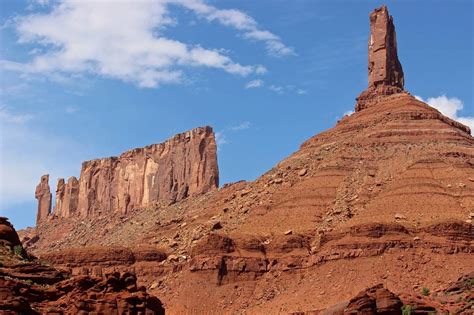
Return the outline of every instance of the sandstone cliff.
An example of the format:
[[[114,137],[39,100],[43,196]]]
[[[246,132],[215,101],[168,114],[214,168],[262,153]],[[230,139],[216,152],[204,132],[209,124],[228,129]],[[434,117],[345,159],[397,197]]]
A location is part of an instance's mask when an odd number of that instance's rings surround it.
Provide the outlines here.
[[[119,156],[87,161],[83,163],[79,180],[74,177],[70,177],[65,185],[64,179],[59,179],[56,191],[56,200],[54,214],[59,217],[65,217],[80,216],[84,217],[113,212],[126,213],[131,209],[156,202],[172,203],[217,189],[218,183],[217,149],[214,134],[211,127],[201,127],[177,135],[163,143],[135,149],[125,152]],[[39,201],[38,223],[50,213],[46,203],[52,199],[43,191],[50,191],[45,177],[46,184],[40,184],[37,189],[37,197]]]
[[[382,79],[369,79],[371,85],[358,99],[356,112],[340,120],[336,126],[305,141],[299,149],[254,181],[228,184],[218,191],[185,199],[171,205],[157,204],[140,209],[131,216],[116,214],[82,219],[54,220],[24,232],[22,238],[33,252],[77,273],[99,274],[113,267],[125,271],[141,269],[138,281],[160,296],[171,313],[182,314],[194,313],[305,314],[384,313],[401,314],[400,301],[406,306],[419,307],[420,313],[434,312],[470,315],[474,310],[473,281],[474,225],[474,140],[468,127],[444,116],[439,111],[416,99],[404,90],[401,68],[394,67],[391,74],[382,70]],[[382,15],[382,37],[393,38],[386,42],[396,48],[388,12],[382,8],[374,11],[375,16]],[[387,58],[381,65],[396,65],[393,53],[384,52],[381,58]],[[163,256],[155,250],[150,261],[147,246],[157,246],[163,249]],[[421,295],[429,288],[431,296]]]

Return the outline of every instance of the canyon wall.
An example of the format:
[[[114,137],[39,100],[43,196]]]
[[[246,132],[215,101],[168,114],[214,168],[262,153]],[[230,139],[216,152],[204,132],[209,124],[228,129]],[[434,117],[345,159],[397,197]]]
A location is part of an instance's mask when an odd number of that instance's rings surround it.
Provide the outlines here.
[[[211,127],[205,127],[197,128],[174,136],[165,142],[131,150],[123,153],[117,157],[110,157],[83,162],[79,181],[74,177],[70,177],[66,184],[62,178],[58,180],[54,213],[57,217],[88,216],[93,216],[101,213],[114,212],[126,213],[135,207],[143,206],[155,202],[162,202],[170,204],[191,196],[201,194],[218,188],[217,150],[214,133]],[[46,199],[42,198],[45,187],[43,180],[37,189],[37,197],[39,201],[38,216],[38,223],[48,216],[50,209],[46,211]]]

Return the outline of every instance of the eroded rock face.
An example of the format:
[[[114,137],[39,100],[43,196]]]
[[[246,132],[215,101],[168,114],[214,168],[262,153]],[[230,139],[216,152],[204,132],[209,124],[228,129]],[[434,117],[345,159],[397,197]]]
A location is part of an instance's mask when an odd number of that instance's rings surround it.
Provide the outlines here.
[[[164,314],[165,310],[159,299],[147,293],[145,287],[138,287],[135,274],[128,272],[111,272],[102,277],[81,276],[73,277],[67,272],[61,272],[38,260],[24,252],[12,251],[11,246],[21,246],[18,235],[6,218],[0,217],[0,244],[9,246],[0,246],[0,314],[87,314],[91,313],[98,314]]]
[[[95,215],[102,212],[120,212],[124,213],[136,207],[148,204],[155,201],[173,203],[189,196],[200,194],[216,189],[218,185],[218,173],[215,138],[211,127],[201,127],[175,136],[163,143],[149,146],[128,151],[119,156],[83,162],[79,183],[78,211],[80,215],[85,216]]]
[[[59,178],[57,183],[55,203],[54,211],[54,215],[58,217],[69,217],[74,216],[77,212],[79,197],[79,182],[76,177],[72,176],[68,178],[67,182],[66,184],[63,178]]]
[[[131,209],[156,202],[171,204],[191,196],[197,195],[217,189],[218,181],[217,150],[214,133],[211,127],[206,126],[194,129],[177,135],[163,143],[135,149],[125,152],[119,156],[87,161],[83,163],[80,178],[70,177],[66,184],[63,178],[58,180],[54,213],[57,217],[66,217],[81,216],[86,217],[113,212],[127,213]],[[41,222],[49,215],[51,208],[51,194],[49,190],[48,180],[49,176],[45,174],[36,190],[36,197],[39,203],[37,224]]]
[[[15,246],[21,245],[21,243],[17,233],[16,232],[13,226],[8,220],[6,217],[0,217],[0,241],[3,246],[9,246],[13,248]]]
[[[359,111],[367,107],[372,99],[382,95],[388,95],[402,92],[404,89],[404,76],[402,67],[397,55],[397,45],[395,28],[392,16],[389,15],[386,5],[374,10],[370,15],[370,34],[368,46],[368,79],[369,85],[367,90],[361,93],[357,99],[356,111]]]
[[[47,174],[42,176],[40,182],[36,187],[35,193],[35,197],[38,201],[38,205],[37,216],[36,222],[37,224],[45,220],[49,215],[51,211],[52,194],[51,193],[49,183],[49,175]]]

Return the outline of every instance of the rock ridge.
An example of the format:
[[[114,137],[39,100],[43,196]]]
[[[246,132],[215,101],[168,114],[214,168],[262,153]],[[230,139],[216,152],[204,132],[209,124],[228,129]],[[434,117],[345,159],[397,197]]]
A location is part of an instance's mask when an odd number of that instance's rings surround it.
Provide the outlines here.
[[[211,127],[205,126],[178,134],[162,143],[134,149],[124,152],[120,156],[97,159],[83,162],[79,180],[71,176],[66,183],[62,178],[58,180],[54,215],[58,217],[70,217],[74,216],[87,217],[112,212],[126,213],[135,208],[157,202],[171,204],[191,196],[202,194],[217,189],[219,178],[217,160],[217,150],[214,132]],[[36,195],[38,202],[38,215],[37,224],[43,221],[51,214],[51,195],[48,182],[50,176],[44,175],[41,179],[41,183],[37,186]]]

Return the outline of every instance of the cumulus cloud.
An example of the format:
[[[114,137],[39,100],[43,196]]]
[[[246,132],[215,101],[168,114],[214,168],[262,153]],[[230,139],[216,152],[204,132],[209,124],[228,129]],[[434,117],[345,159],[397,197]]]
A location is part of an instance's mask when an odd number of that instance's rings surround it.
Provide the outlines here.
[[[257,88],[262,87],[264,83],[262,80],[258,79],[257,80],[253,80],[248,82],[245,86],[246,89]]]
[[[7,60],[1,60],[0,65],[4,70],[18,71],[31,74],[71,73],[80,74],[92,74],[134,83],[141,87],[152,88],[161,84],[178,83],[183,81],[183,67],[202,67],[219,69],[231,74],[242,76],[266,73],[266,68],[261,65],[243,65],[233,60],[219,49],[207,49],[198,45],[191,45],[165,37],[163,33],[166,27],[174,26],[178,21],[170,17],[169,10],[172,5],[186,8],[209,21],[216,21],[221,24],[243,32],[243,37],[264,42],[270,54],[281,56],[288,55],[293,50],[285,46],[277,36],[265,30],[261,30],[254,19],[241,11],[232,9],[222,10],[198,0],[154,0],[132,1],[88,1],[62,0],[54,4],[49,12],[31,14],[14,18],[13,24],[19,36],[19,43],[36,45],[32,59],[26,63],[18,63]]]
[[[448,117],[468,126],[471,130],[471,134],[474,130],[474,117],[470,116],[459,116],[459,112],[463,109],[464,105],[462,101],[455,97],[447,97],[446,95],[442,95],[437,97],[430,97],[425,100],[419,96],[414,96],[419,100],[424,102],[435,108]]]

